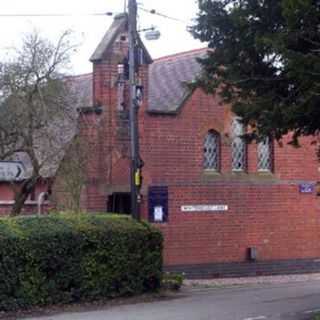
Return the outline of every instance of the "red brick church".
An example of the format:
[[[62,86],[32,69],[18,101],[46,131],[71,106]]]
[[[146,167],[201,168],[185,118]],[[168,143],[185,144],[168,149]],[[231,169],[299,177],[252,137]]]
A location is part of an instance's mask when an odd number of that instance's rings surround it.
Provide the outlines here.
[[[308,139],[302,139],[302,148],[294,148],[286,143],[286,138],[281,145],[272,141],[247,144],[239,137],[245,130],[227,105],[220,104],[219,97],[205,94],[201,89],[190,91],[186,83],[192,82],[200,72],[200,67],[196,59],[206,54],[205,48],[161,58],[153,61],[141,41],[138,59],[141,67],[136,71],[144,93],[139,112],[139,132],[141,157],[144,161],[141,206],[143,218],[155,224],[163,233],[165,241],[164,248],[164,262],[167,269],[185,271],[191,276],[213,276],[241,274],[266,274],[320,270],[320,204],[316,189],[320,166],[316,158],[315,148]],[[130,175],[128,109],[129,84],[124,73],[128,52],[127,15],[118,15],[92,56],[93,73],[77,78],[82,81],[92,102],[81,109],[81,137],[90,149],[91,158],[88,162],[86,187],[83,192],[82,205],[87,211],[130,213]]]
[[[319,166],[314,147],[307,138],[302,141],[302,147],[297,149],[287,145],[285,138],[282,145],[272,141],[246,145],[239,137],[245,130],[227,106],[219,103],[219,97],[207,95],[199,89],[191,92],[185,84],[194,80],[201,70],[196,58],[206,55],[206,50],[201,49],[165,57],[153,61],[141,42],[139,78],[144,90],[144,99],[139,111],[139,129],[141,156],[144,162],[141,206],[143,218],[155,224],[162,230],[165,239],[164,262],[168,268],[187,271],[191,275],[200,271],[206,275],[275,273],[319,268],[320,248],[320,203],[316,193],[316,184],[319,179]],[[120,66],[127,57],[128,40],[126,30],[126,16],[117,16],[91,58],[93,64],[92,83],[93,106],[83,109],[82,121],[99,125],[97,130],[83,130],[83,136],[89,141],[101,141],[97,150],[93,150],[94,158],[90,161],[88,183],[84,199],[85,208],[92,211],[103,211],[130,212],[129,185],[128,82],[124,81]]]

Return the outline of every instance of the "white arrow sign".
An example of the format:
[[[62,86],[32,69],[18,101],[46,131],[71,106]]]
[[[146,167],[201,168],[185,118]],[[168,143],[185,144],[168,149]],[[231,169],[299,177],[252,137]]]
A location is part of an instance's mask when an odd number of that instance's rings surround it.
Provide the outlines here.
[[[22,162],[16,161],[0,161],[0,181],[19,181],[24,179],[25,175],[25,168]]]

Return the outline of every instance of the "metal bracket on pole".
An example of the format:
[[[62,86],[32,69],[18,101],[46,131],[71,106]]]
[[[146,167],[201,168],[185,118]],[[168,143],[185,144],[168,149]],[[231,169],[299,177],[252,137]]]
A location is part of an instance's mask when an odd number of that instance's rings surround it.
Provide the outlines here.
[[[140,197],[139,191],[140,187],[136,185],[137,170],[139,170],[139,164],[140,160],[139,151],[138,120],[137,96],[136,87],[136,77],[135,54],[137,42],[137,5],[136,0],[129,0],[128,24],[129,42],[129,70],[130,92],[130,129],[131,151],[131,177],[130,181],[131,191],[131,209],[133,217],[137,220],[140,220],[140,205],[138,200]]]

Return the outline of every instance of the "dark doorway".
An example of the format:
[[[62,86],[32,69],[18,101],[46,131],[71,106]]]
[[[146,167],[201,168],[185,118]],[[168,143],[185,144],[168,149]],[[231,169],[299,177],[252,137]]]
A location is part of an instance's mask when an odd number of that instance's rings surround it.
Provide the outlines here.
[[[126,214],[130,215],[131,213],[131,200],[130,193],[114,193],[108,197],[108,202],[107,206],[108,212],[116,213],[121,214]]]

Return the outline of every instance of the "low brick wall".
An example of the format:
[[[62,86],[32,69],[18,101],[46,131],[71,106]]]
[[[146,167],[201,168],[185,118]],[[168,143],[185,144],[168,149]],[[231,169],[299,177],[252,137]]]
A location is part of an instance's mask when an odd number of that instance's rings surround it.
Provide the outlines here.
[[[33,214],[37,214],[38,210],[37,205],[37,203],[26,203],[23,209],[22,214],[27,215]],[[3,215],[3,216],[8,215],[10,214],[12,206],[13,205],[9,203],[7,204],[0,204],[0,216]],[[42,207],[42,211],[43,213],[47,213],[50,208],[50,205],[48,204],[44,204]]]
[[[290,260],[247,262],[222,263],[198,265],[184,265],[165,267],[165,271],[170,272],[175,272],[184,273],[187,279],[205,279],[225,277],[246,277],[251,276],[274,275],[294,274],[313,273],[320,272],[320,259],[294,259]]]

